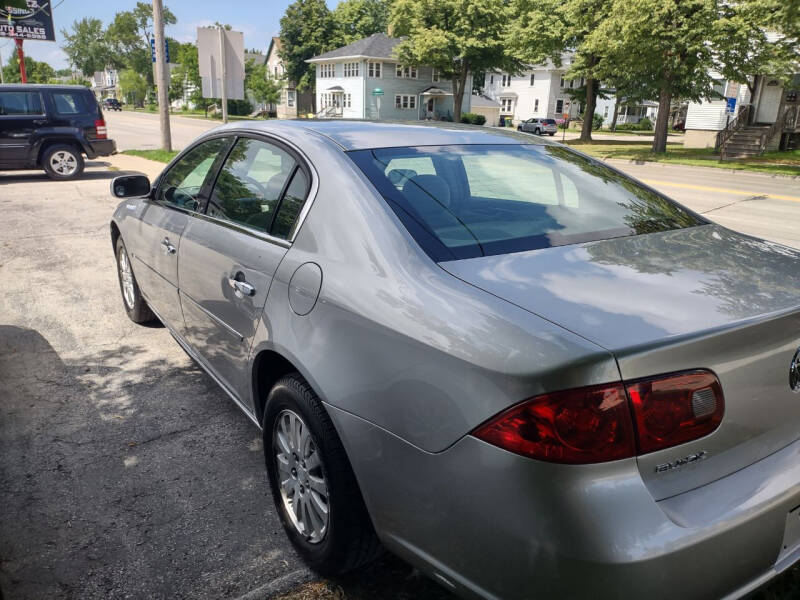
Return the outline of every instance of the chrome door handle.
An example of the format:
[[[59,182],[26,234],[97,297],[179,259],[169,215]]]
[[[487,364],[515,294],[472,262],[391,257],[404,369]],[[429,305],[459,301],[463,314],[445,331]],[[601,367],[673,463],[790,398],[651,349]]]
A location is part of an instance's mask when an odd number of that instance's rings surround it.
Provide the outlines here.
[[[237,296],[243,297],[244,296],[254,296],[256,292],[255,287],[243,280],[243,274],[241,272],[236,275],[242,278],[242,280],[234,278],[228,278],[228,283],[234,290]]]
[[[169,239],[165,237],[161,244],[164,250],[165,254],[172,255],[176,253],[176,248],[170,243]]]

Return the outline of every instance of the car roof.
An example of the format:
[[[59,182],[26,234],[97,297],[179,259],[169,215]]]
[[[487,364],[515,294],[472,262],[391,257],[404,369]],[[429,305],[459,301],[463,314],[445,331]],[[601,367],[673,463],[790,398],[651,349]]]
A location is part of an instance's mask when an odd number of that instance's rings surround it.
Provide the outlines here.
[[[224,127],[231,130],[242,129],[279,133],[298,133],[304,130],[311,131],[328,138],[345,151],[381,148],[436,145],[505,144],[528,144],[549,145],[553,142],[502,128],[474,126],[443,122],[406,122],[351,120],[340,119],[332,120],[298,119],[238,122]]]
[[[11,83],[7,84],[0,84],[0,91],[6,91],[26,89],[37,90],[57,90],[61,89],[70,90],[84,90],[90,92],[92,91],[88,88],[81,85],[39,84],[17,83]]]

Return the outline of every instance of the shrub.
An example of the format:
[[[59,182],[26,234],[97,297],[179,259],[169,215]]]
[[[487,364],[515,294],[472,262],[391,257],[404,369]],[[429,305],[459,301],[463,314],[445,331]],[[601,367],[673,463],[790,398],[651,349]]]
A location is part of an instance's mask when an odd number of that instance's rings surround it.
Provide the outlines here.
[[[479,114],[471,113],[462,113],[461,119],[461,123],[479,125],[485,124],[486,120],[484,116]]]
[[[604,119],[602,115],[598,113],[593,114],[592,125],[592,129],[597,130],[601,128]]]
[[[645,117],[639,121],[638,126],[639,129],[644,131],[648,131],[653,130],[653,125],[650,119]]]
[[[245,100],[228,100],[228,110],[229,114],[234,115],[241,116],[250,115],[253,111],[253,106],[249,101]]]

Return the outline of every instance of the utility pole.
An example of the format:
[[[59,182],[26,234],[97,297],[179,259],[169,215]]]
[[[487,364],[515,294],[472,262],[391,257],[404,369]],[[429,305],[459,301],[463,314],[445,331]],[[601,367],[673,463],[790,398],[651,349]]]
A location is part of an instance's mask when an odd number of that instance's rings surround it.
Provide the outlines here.
[[[228,123],[227,83],[226,72],[226,36],[224,27],[222,25],[218,25],[220,45],[220,54],[221,96],[222,111],[223,119],[223,123]]]
[[[163,14],[163,5],[162,0],[153,0],[153,14],[156,66],[156,76],[162,144],[162,149],[172,151],[168,95],[169,87],[169,75],[165,53],[166,49]]]
[[[0,84],[4,84],[3,66],[2,49],[0,46]]]

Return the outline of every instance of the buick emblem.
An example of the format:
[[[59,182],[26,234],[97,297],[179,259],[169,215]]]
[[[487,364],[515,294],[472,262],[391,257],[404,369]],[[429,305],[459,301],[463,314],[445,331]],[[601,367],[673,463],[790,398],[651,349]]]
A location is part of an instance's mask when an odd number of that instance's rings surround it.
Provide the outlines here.
[[[789,380],[790,388],[795,392],[800,392],[800,349],[799,347],[794,356],[790,365],[790,373]]]

